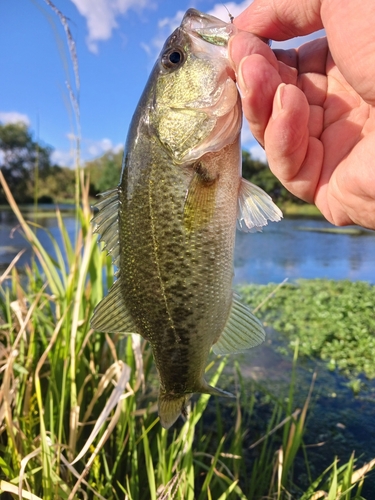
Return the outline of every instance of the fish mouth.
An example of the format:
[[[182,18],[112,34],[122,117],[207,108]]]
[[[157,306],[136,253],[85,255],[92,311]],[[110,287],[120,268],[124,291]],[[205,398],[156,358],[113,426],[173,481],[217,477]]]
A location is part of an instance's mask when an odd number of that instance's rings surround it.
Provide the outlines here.
[[[232,23],[228,23],[208,14],[203,13],[195,9],[189,8],[182,19],[181,26],[184,30],[195,33],[207,42],[217,46],[221,46],[226,47],[230,37],[236,32],[236,28]]]
[[[221,56],[228,60],[228,41],[238,30],[232,23],[228,23],[208,14],[203,13],[193,8],[189,8],[185,14],[179,27],[194,40],[196,47],[204,43],[204,52],[212,52],[216,57]],[[235,70],[229,65],[227,65],[226,72],[229,77],[236,82]]]
[[[197,83],[195,92],[187,95],[182,99],[178,96],[174,103],[168,106],[175,112],[187,117],[191,116],[204,121],[205,130],[195,144],[189,148],[182,147],[180,152],[173,153],[173,160],[180,164],[195,161],[207,152],[214,153],[233,143],[239,137],[242,121],[241,102],[236,84],[235,72],[228,57],[228,41],[236,28],[231,24],[220,20],[210,15],[202,13],[194,9],[189,9],[184,16],[180,25],[167,40],[162,50],[159,66],[160,74],[168,74],[168,70],[162,62],[164,56],[178,51],[178,55],[182,54],[182,62],[188,65],[186,80],[194,78]],[[177,66],[177,71],[181,68]]]
[[[228,23],[210,15],[191,8],[185,14],[181,22],[180,28],[190,39],[191,49],[197,58],[212,60],[214,70],[217,74],[217,85],[214,94],[207,96],[206,103],[204,100],[192,102],[187,106],[206,112],[210,119],[217,121],[212,131],[199,146],[192,151],[192,157],[207,151],[213,152],[222,149],[225,145],[230,144],[235,140],[240,131],[242,123],[242,115],[241,104],[236,83],[236,76],[228,55],[228,41],[238,30],[232,23]]]

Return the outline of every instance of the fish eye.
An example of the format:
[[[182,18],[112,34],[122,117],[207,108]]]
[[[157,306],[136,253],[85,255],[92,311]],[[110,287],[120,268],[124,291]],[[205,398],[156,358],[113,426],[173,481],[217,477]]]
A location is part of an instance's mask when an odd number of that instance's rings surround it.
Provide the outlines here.
[[[180,52],[176,51],[173,51],[169,56],[169,60],[172,64],[176,64],[180,62],[181,58],[181,56]]]
[[[180,48],[172,48],[174,49],[170,49],[163,54],[161,61],[163,66],[167,69],[176,69],[183,63],[185,58],[184,53]]]

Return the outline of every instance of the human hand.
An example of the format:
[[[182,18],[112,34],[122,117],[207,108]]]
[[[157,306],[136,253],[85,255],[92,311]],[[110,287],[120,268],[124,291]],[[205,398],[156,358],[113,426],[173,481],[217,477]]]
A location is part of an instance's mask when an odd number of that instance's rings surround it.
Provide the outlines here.
[[[240,32],[231,39],[229,49],[237,74],[238,84],[242,94],[243,110],[254,136],[265,148],[270,168],[288,190],[303,200],[315,204],[329,221],[337,225],[356,224],[375,229],[375,39],[373,23],[375,16],[375,1],[363,0],[358,3],[335,0],[256,0],[233,22],[238,28],[262,37],[284,40],[314,32],[324,27],[327,37],[310,42],[297,49],[274,52],[250,33]]]

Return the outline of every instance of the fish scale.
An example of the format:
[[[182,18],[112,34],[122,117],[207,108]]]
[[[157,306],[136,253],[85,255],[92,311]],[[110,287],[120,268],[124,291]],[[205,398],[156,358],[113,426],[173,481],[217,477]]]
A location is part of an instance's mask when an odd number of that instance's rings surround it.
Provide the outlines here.
[[[144,336],[150,340],[163,387],[168,392],[179,394],[183,386],[185,392],[195,392],[200,386],[199,382],[204,372],[207,356],[214,339],[219,336],[225,324],[231,300],[232,258],[234,239],[228,247],[228,235],[232,233],[236,217],[236,197],[230,196],[222,201],[215,211],[215,219],[197,231],[189,231],[184,224],[184,210],[186,194],[194,174],[192,168],[175,165],[165,159],[164,150],[160,144],[154,143],[148,152],[149,169],[144,168],[142,185],[131,185],[132,165],[125,166],[126,174],[122,179],[120,200],[123,210],[120,220],[121,249],[120,267],[128,270],[122,282],[124,296],[135,323]],[[162,367],[168,360],[169,372],[164,376]],[[232,218],[228,207],[232,198]],[[225,183],[224,172],[219,181]],[[130,203],[126,195],[130,189]],[[221,266],[212,266],[216,261]],[[164,160],[165,167],[159,169]],[[137,156],[137,148],[132,154]]]
[[[264,329],[259,321],[232,293],[233,261],[236,221],[242,230],[260,229],[268,220],[279,221],[282,213],[262,190],[241,178],[241,103],[227,55],[227,42],[235,30],[234,26],[190,8],[185,15],[180,26],[166,42],[152,72],[132,120],[125,148],[123,170],[118,188],[103,194],[98,204],[99,212],[94,218],[95,228],[119,269],[116,282],[95,309],[91,324],[98,331],[139,334],[150,342],[159,377],[160,385],[158,410],[162,427],[169,428],[181,414],[186,415],[186,407],[193,392],[230,396],[227,392],[209,386],[203,377],[211,347],[217,355],[238,352],[255,346],[264,340]]]

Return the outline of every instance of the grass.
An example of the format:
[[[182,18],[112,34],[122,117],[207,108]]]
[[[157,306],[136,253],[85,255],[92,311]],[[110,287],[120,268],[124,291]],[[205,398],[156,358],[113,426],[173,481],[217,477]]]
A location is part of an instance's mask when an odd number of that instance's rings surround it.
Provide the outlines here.
[[[91,231],[87,181],[78,167],[80,134],[78,100],[79,89],[78,66],[74,43],[65,17],[49,0],[45,1],[59,17],[65,31],[74,70],[76,94],[72,90],[74,81],[68,77],[68,88],[77,125],[76,210],[77,226],[75,240],[71,243],[59,211],[57,217],[61,235],[61,245],[50,235],[55,255],[47,254],[30,225],[26,223],[0,173],[0,180],[24,233],[34,252],[34,258],[21,279],[16,267],[18,255],[0,277],[0,497],[38,500],[99,498],[108,500],[231,499],[254,500],[265,498],[278,500],[296,498],[360,499],[366,475],[375,465],[373,460],[357,468],[354,456],[344,465],[332,456],[332,466],[315,478],[311,473],[304,438],[313,383],[301,409],[295,407],[297,343],[288,396],[276,397],[265,389],[243,378],[240,367],[235,364],[232,392],[237,396],[234,403],[204,395],[197,397],[185,422],[180,420],[169,432],[161,428],[156,412],[155,370],[149,346],[137,336],[105,335],[92,330],[88,324],[94,308],[114,279],[111,261],[100,249]],[[214,386],[228,361],[216,358],[207,368],[207,377]],[[307,479],[301,484],[299,471],[301,466]]]
[[[3,498],[63,499],[97,498],[114,499],[211,499],[311,498],[323,491],[332,498],[359,498],[365,475],[375,464],[355,470],[355,460],[340,466],[334,461],[331,469],[317,478],[312,477],[303,438],[311,393],[300,410],[294,407],[295,371],[291,375],[289,396],[277,398],[254,383],[242,378],[240,367],[234,369],[234,389],[237,395],[236,403],[200,395],[195,401],[186,422],[181,421],[169,432],[161,428],[156,412],[155,370],[148,344],[137,336],[124,337],[104,335],[90,329],[89,322],[93,309],[113,279],[112,265],[92,236],[86,184],[81,176],[82,199],[77,212],[77,235],[74,244],[68,238],[59,211],[57,215],[63,244],[60,248],[51,236],[55,251],[53,256],[47,254],[8,193],[9,201],[36,256],[26,273],[26,280],[21,280],[14,261],[0,279],[0,490]],[[207,376],[214,386],[226,364],[226,359],[215,359],[208,368]],[[306,481],[302,484],[296,471],[302,461]]]
[[[281,206],[284,216],[294,216],[305,217],[303,216],[310,217],[319,217],[324,218],[319,210],[315,205],[307,204],[308,203],[299,204],[291,202],[284,202]]]
[[[368,378],[375,378],[375,316],[374,312],[375,296],[375,287],[366,282],[336,281],[320,279],[313,280],[299,280],[293,284],[285,284],[272,299],[264,303],[258,314],[265,322],[286,335],[292,348],[298,339],[301,355],[312,358],[317,357],[323,359],[331,370],[337,369],[346,375],[354,377],[361,373],[365,374]],[[276,285],[246,285],[239,290],[247,303],[254,307],[271,294]]]
[[[326,228],[302,227],[296,228],[301,231],[311,232],[315,232],[333,234],[340,234],[356,236],[359,235],[371,235],[374,233],[370,230],[368,230],[357,227],[344,228],[338,227],[340,228],[334,227]]]

